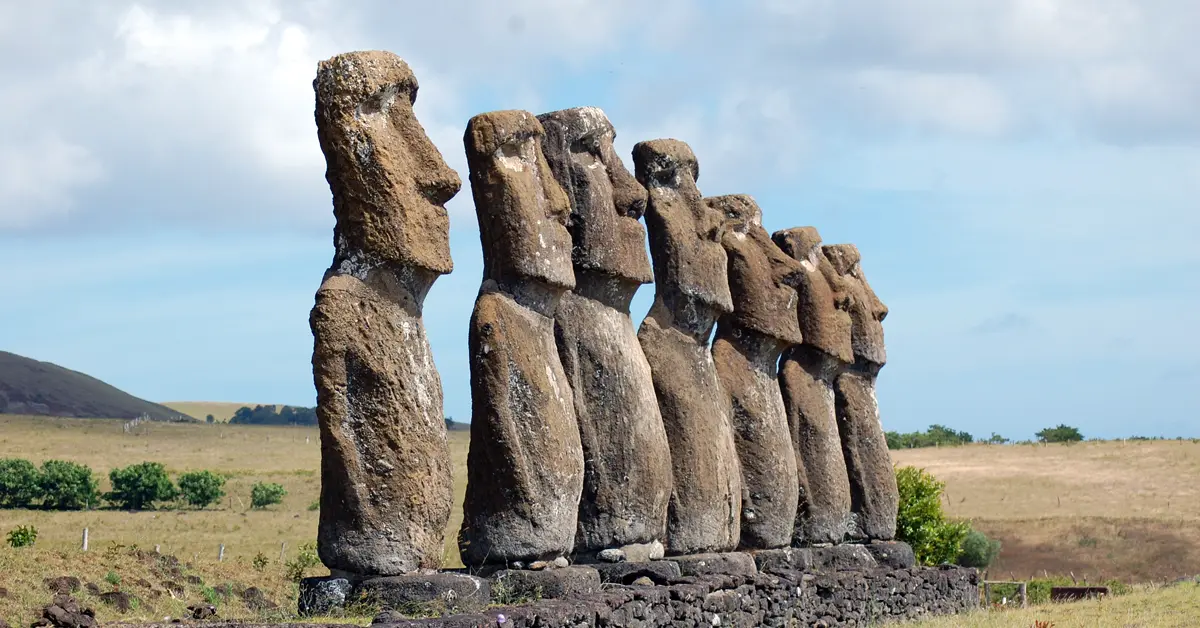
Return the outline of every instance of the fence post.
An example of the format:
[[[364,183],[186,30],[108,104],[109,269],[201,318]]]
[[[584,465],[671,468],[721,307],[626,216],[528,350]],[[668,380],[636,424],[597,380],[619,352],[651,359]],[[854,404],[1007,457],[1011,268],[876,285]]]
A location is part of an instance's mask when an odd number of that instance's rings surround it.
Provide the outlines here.
[[[220,544],[219,546],[218,561],[219,562],[223,561],[225,552],[225,546],[224,544]]]
[[[1028,608],[1027,587],[1027,582],[1021,582],[1019,585],[1019,592],[1021,600],[1021,608]]]
[[[284,561],[285,555],[286,545],[286,541],[282,541],[281,544],[280,557],[279,559],[281,563]]]
[[[84,552],[88,551],[89,539],[89,530],[86,526],[82,532],[82,541],[81,548]]]
[[[985,582],[984,587],[985,607],[989,607],[991,604],[991,586],[992,586],[990,582]]]
[[[157,544],[155,546],[155,554],[160,554],[160,546],[161,545]]]

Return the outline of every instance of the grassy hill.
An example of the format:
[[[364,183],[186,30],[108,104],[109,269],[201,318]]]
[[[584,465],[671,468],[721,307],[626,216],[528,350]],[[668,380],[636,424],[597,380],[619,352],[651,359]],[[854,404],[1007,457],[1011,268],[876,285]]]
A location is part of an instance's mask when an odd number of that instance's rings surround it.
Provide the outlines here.
[[[0,414],[15,414],[86,418],[97,417],[130,419],[145,414],[156,420],[165,421],[189,420],[191,415],[135,397],[91,376],[47,362],[42,362],[0,350]]]

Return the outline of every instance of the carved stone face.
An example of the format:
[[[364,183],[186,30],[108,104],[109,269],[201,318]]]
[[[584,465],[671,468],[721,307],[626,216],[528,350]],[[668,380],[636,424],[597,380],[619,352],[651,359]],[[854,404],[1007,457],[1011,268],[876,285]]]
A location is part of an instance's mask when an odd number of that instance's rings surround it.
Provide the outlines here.
[[[705,306],[717,315],[731,312],[733,308],[726,272],[726,255],[721,243],[724,217],[705,203],[697,187],[698,163],[689,146],[679,140],[661,139],[638,143],[632,151],[637,179],[649,192],[646,219],[656,283],[666,303],[679,295]]]
[[[753,330],[776,339],[788,345],[801,343],[802,337],[796,314],[797,296],[795,287],[804,271],[799,263],[786,255],[774,244],[762,225],[761,209],[750,195],[727,195],[705,198],[706,205],[725,216],[725,226],[722,243],[728,258],[728,280],[735,311],[730,316],[735,325]]]
[[[349,275],[383,264],[414,265],[437,274],[449,273],[453,269],[448,239],[449,221],[444,204],[461,189],[461,179],[445,162],[415,117],[412,108],[418,89],[418,82],[405,62],[391,52],[373,51],[344,54],[319,63],[314,83],[319,141],[327,162],[327,178],[334,196],[336,265]]]
[[[593,107],[580,107],[543,114],[538,117],[546,132],[542,148],[555,177],[571,201],[571,216],[568,225],[574,244],[572,258],[577,269],[597,272],[640,284],[650,283],[653,279],[650,262],[645,249],[646,234],[639,220],[645,212],[647,192],[628,171],[613,149],[615,130],[601,109]]]
[[[861,257],[857,247],[852,244],[826,245],[823,250],[838,274],[845,280],[851,296],[849,309],[852,321],[852,344],[855,358],[880,366],[886,364],[886,353],[882,323],[888,312],[887,308],[872,290],[863,273],[860,262]]]
[[[565,226],[571,210],[568,198],[555,179],[542,152],[543,127],[530,112],[509,110],[480,114],[470,119],[464,139],[484,255],[485,277],[502,283],[532,278],[555,288],[572,289],[575,283],[571,260],[571,237]]]
[[[805,344],[814,347],[844,363],[851,363],[854,359],[852,344],[852,325],[849,310],[849,296],[844,281],[823,252],[820,235],[814,227],[800,227],[779,231],[773,234],[772,239],[785,254],[798,261],[804,271],[797,286],[798,302],[796,313]]]

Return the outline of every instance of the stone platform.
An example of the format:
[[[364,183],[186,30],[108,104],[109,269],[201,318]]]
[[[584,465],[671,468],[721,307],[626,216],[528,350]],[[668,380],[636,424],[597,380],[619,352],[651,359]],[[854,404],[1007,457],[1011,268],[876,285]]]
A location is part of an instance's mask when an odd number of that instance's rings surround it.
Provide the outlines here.
[[[965,611],[978,606],[979,577],[975,569],[953,567],[921,568],[912,566],[912,550],[899,542],[672,557],[641,563],[604,563],[538,570],[498,570],[483,579],[464,570],[353,581],[344,577],[307,578],[301,583],[300,614],[325,615],[341,607],[353,611],[354,607],[381,609],[373,625],[400,628],[534,627],[623,626],[812,626],[858,626],[883,621]]]

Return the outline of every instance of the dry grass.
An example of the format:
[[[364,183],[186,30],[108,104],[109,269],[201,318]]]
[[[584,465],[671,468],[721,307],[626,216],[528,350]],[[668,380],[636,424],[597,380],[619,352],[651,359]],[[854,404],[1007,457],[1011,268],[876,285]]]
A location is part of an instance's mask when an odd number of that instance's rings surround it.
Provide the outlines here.
[[[946,511],[953,516],[972,519],[980,530],[1002,541],[1002,552],[991,572],[1004,578],[1070,574],[1093,581],[1114,578],[1129,582],[1161,582],[1193,575],[1200,570],[1200,444],[1189,441],[1086,442],[1068,445],[977,445],[895,451],[891,454],[897,465],[923,467],[946,483]]]
[[[1147,587],[1127,595],[1106,599],[1043,605],[1025,609],[997,610],[981,610],[974,613],[904,624],[916,628],[1022,628],[1036,626],[1035,621],[1045,622],[1043,626],[1058,628],[1092,627],[1099,628],[1192,628],[1200,624],[1200,585],[1186,583],[1168,587]]]
[[[222,402],[167,401],[159,404],[202,421],[210,414],[214,415],[214,420],[218,422],[227,422],[241,406],[253,408],[258,404],[246,403]]]

